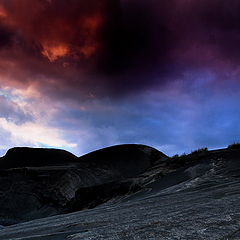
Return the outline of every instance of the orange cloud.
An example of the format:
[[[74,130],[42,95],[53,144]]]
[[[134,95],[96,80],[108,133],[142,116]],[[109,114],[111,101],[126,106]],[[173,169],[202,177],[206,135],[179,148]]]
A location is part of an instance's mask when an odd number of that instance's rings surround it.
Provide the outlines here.
[[[37,82],[41,91],[52,96],[70,97],[74,95],[78,98],[88,97],[90,92],[97,96],[104,95],[108,92],[116,94],[114,89],[121,94],[126,92],[129,86],[141,85],[141,79],[145,78],[145,72],[149,77],[149,72],[155,70],[154,60],[158,58],[158,48],[155,52],[154,30],[151,17],[148,20],[149,10],[125,5],[119,0],[11,0],[0,0],[0,52],[0,82],[3,83],[3,78],[7,85],[25,87]],[[165,46],[162,40],[160,42],[156,41],[156,44]],[[161,51],[160,58],[164,58],[163,54]],[[161,39],[166,39],[162,34]],[[140,71],[137,69],[140,64]]]
[[[74,57],[74,59],[86,58],[87,59],[93,56],[98,50],[101,45],[101,30],[104,24],[105,15],[107,14],[105,9],[108,4],[108,0],[92,0],[91,3],[85,3],[85,1],[77,1],[71,0],[68,5],[67,3],[61,0],[49,2],[50,1],[37,1],[25,0],[18,1],[16,0],[10,0],[3,9],[0,5],[0,17],[7,16],[3,23],[13,29],[17,29],[24,39],[29,43],[40,46],[40,53],[44,56],[51,62],[53,62],[63,57],[70,56]]]
[[[84,43],[82,47],[80,47],[80,52],[87,58],[91,57],[95,52],[96,52],[100,45],[100,43],[98,40],[98,32],[101,27],[102,23],[103,25],[103,20],[100,15],[95,15],[97,16],[87,17],[84,19],[83,20],[82,27],[85,34],[85,39]]]
[[[5,9],[1,4],[0,7],[0,18],[4,18],[7,17],[7,14]]]
[[[60,58],[72,55],[72,56],[81,55],[82,57],[89,58],[95,54],[100,46],[100,40],[98,34],[101,27],[103,23],[103,17],[101,15],[97,15],[93,16],[87,16],[80,20],[78,26],[80,33],[79,37],[82,38],[79,48],[76,43],[71,40],[75,37],[73,30],[69,26],[65,26],[63,22],[58,24],[62,26],[60,32],[54,33],[49,40],[42,39],[44,40],[39,39],[40,42],[43,48],[42,52],[41,52],[44,56],[48,58],[50,62],[53,62]],[[70,37],[61,37],[65,35]]]
[[[51,61],[49,62],[53,62],[57,60],[58,58],[66,56],[69,52],[69,47],[63,44],[44,44],[43,47],[43,49],[41,53]]]

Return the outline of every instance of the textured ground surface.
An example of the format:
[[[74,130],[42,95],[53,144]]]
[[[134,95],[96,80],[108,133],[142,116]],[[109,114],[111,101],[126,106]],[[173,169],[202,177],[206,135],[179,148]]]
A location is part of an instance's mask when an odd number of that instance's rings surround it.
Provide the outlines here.
[[[148,185],[148,189],[124,199],[118,199],[118,201],[105,204],[93,209],[41,219],[2,228],[0,232],[0,240],[34,239],[55,240],[67,239],[70,240],[94,239],[98,240],[103,239],[115,240],[120,239],[146,239],[151,240],[155,239],[168,240],[180,239],[199,240],[203,239],[234,240],[240,239],[240,161],[239,154],[225,155],[220,159],[218,153],[201,162],[173,173],[171,173],[159,180]]]
[[[6,226],[28,221],[39,218],[52,216],[58,214],[68,213],[94,207],[118,196],[128,195],[139,190],[147,182],[152,178],[152,172],[144,176],[140,176],[146,170],[158,164],[161,160],[165,162],[167,156],[153,148],[141,145],[121,145],[99,150],[83,156],[79,158],[66,151],[50,149],[13,148],[8,151],[6,155],[0,159],[0,225]]]

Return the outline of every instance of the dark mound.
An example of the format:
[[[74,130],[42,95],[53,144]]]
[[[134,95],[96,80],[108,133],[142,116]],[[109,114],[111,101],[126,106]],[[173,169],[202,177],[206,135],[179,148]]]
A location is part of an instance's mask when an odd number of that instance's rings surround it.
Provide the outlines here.
[[[6,169],[0,171],[0,220],[2,225],[11,224],[45,216],[56,215],[51,217],[5,227],[0,228],[0,239],[35,239],[58,240],[73,239],[80,240],[97,239],[101,240],[134,239],[181,239],[202,240],[206,239],[217,240],[234,240],[239,239],[240,233],[239,227],[240,219],[240,149],[224,149],[212,151],[205,149],[195,151],[190,154],[168,158],[156,150],[142,145],[123,145],[103,149],[84,156],[78,159],[80,164],[67,163],[63,165]],[[124,170],[128,172],[121,175]]]
[[[0,168],[8,168],[29,167],[33,167],[50,165],[61,164],[65,164],[70,161],[77,161],[77,157],[69,152],[65,151],[66,150],[54,149],[35,148],[19,147],[9,149],[5,156],[0,159]]]
[[[61,150],[53,149],[15,148],[9,150],[5,156],[1,158],[0,165],[0,204],[0,225],[9,225],[29,220],[92,207],[96,206],[119,196],[128,195],[142,188],[144,182],[149,179],[141,176],[147,169],[161,162],[165,162],[168,157],[154,148],[142,145],[132,145],[114,146],[93,152],[78,158],[69,152]]]
[[[93,167],[100,166],[101,168],[105,168],[114,170],[120,173],[122,177],[133,177],[138,175],[148,168],[155,165],[161,161],[165,161],[168,157],[161,152],[151,147],[143,145],[131,144],[122,145],[114,146],[95,151],[83,156],[79,158],[82,162],[88,163]]]

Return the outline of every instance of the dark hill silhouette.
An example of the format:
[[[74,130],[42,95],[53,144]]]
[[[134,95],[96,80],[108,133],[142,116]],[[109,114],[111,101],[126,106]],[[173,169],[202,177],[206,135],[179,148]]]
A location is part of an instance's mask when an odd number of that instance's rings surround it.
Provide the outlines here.
[[[106,148],[78,157],[64,150],[52,149],[30,148],[14,148],[9,150],[4,157],[0,158],[0,194],[4,195],[0,200],[0,224],[7,225],[32,219],[71,211],[71,209],[80,209],[97,205],[111,199],[115,196],[128,194],[140,188],[141,183],[135,183],[134,179],[149,168],[162,161],[165,161],[168,157],[162,153],[155,149],[144,145],[130,144],[107,147]],[[105,194],[97,198],[93,193],[97,191]]]
[[[240,175],[240,150],[237,146],[211,151],[200,149],[187,155],[168,157],[154,148],[143,145],[134,145],[130,144],[106,148],[78,157],[60,150],[17,148],[11,150],[1,159],[0,180],[0,225],[15,225],[0,229],[0,239],[40,239],[53,240],[76,239],[132,239],[136,236],[140,239],[160,239],[164,236],[168,239],[176,238],[197,240],[202,239],[237,239],[239,235],[240,207],[239,203]],[[41,218],[35,221],[25,221]]]
[[[77,157],[71,153],[64,150],[56,149],[33,148],[23,147],[16,147],[7,151],[6,155],[0,159],[0,168],[8,168],[29,167],[33,167],[50,165],[61,164],[66,164],[66,162],[71,161],[77,161]]]
[[[155,149],[148,146],[143,145],[131,144],[124,144],[126,145],[121,145],[109,147],[95,151],[80,157],[79,159],[81,162],[88,163],[92,167],[101,166],[102,168],[106,168],[114,170],[120,173],[122,177],[133,177],[138,175],[148,168],[152,166],[157,164],[158,162],[166,160],[168,157],[161,152]]]

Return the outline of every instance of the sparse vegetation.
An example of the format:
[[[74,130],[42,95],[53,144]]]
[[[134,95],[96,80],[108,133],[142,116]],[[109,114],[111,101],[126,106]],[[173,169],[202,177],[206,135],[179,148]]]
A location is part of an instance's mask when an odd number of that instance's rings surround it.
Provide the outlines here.
[[[189,157],[199,155],[206,154],[204,153],[208,152],[208,148],[200,148],[198,149],[193,151],[189,154],[184,153],[181,155],[180,156],[177,154],[173,156],[172,155],[172,159],[175,159]]]
[[[208,151],[208,148],[201,148],[193,151],[189,154],[184,153],[181,155],[180,156],[177,154],[172,157],[171,158],[172,162],[174,162],[178,165],[183,165],[194,161],[200,158],[205,155]]]
[[[231,149],[232,150],[236,149],[240,150],[240,143],[238,142],[236,143],[235,143],[228,145],[227,149]]]
[[[199,149],[198,149],[194,151],[192,151],[190,155],[195,155],[202,154],[208,152],[208,148],[201,148]]]
[[[173,156],[172,155],[171,159],[178,159],[180,156],[177,154]]]

